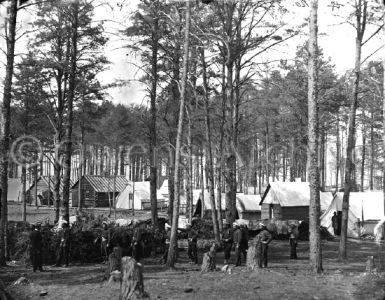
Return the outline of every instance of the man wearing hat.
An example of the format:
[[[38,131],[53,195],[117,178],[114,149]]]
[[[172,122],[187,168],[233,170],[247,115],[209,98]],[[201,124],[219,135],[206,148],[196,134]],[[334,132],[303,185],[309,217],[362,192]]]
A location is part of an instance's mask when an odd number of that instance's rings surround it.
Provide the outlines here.
[[[233,243],[233,234],[232,229],[230,225],[227,221],[224,221],[223,226],[224,224],[224,228],[222,236],[222,240],[224,248],[224,263],[225,265],[229,264],[229,262],[231,255],[231,251]]]
[[[258,259],[258,264],[260,268],[264,267],[265,268],[267,267],[268,257],[267,252],[268,254],[268,245],[271,241],[273,238],[271,234],[267,229],[266,225],[262,223],[259,224],[261,230],[257,237],[258,238],[261,244],[261,252],[262,252]]]
[[[101,240],[101,256],[107,260],[108,258],[111,242],[111,232],[106,221],[103,221],[102,225]]]
[[[171,226],[169,224],[165,223],[165,229],[166,233],[165,240],[165,248],[163,256],[163,263],[166,264],[168,256],[168,252],[170,244],[171,234]]]
[[[33,268],[33,272],[36,272],[37,268],[38,269],[43,272],[42,263],[42,236],[40,230],[40,223],[35,224],[37,225],[32,225],[32,230],[30,235],[31,249],[31,261]]]
[[[240,266],[241,264],[241,252],[242,233],[240,227],[238,223],[234,222],[233,225],[234,230],[233,233],[233,242],[235,246],[235,257],[236,259],[235,266]]]
[[[132,242],[132,257],[137,261],[138,261],[142,258],[143,254],[143,247],[142,230],[139,225],[139,222],[136,220],[134,220],[133,224],[134,228]]]
[[[247,260],[247,254],[248,248],[249,232],[248,228],[246,224],[242,224],[241,223],[240,228],[242,235],[241,247],[241,251],[244,257],[245,261]]]
[[[58,256],[56,266],[61,266],[63,259],[64,261],[64,266],[67,267],[68,265],[69,257],[70,237],[70,231],[68,223],[65,219],[62,222],[62,229],[59,233],[60,241]]]
[[[196,231],[192,229],[191,224],[187,224],[186,228],[188,233],[188,255],[191,261],[191,263],[198,264],[197,243],[197,239],[198,237]]]
[[[289,239],[290,251],[290,259],[297,259],[297,240],[299,235],[298,228],[299,227],[294,224],[290,224],[288,228]]]

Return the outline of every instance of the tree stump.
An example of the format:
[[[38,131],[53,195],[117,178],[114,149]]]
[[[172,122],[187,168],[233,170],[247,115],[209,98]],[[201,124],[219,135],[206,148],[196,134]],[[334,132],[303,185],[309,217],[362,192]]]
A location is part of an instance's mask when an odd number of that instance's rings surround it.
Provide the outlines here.
[[[111,280],[111,274],[115,271],[120,271],[121,269],[122,249],[119,247],[114,247],[114,248],[111,254],[109,255],[108,260],[108,265],[106,270],[105,279],[109,279],[110,282]]]
[[[206,252],[203,257],[203,260],[201,268],[201,273],[203,273],[216,270],[216,249],[217,247],[215,243],[211,246],[211,247],[209,252]]]
[[[366,272],[368,273],[372,273],[374,270],[375,266],[374,261],[374,257],[372,256],[368,256],[368,259],[366,263]]]
[[[258,262],[262,253],[262,246],[261,242],[257,236],[252,242],[247,252],[247,258],[246,265],[248,270],[254,270],[255,268],[259,268],[259,266]]]
[[[0,299],[2,300],[6,300],[10,299],[7,294],[5,285],[4,284],[2,280],[0,278]]]
[[[121,278],[120,295],[119,300],[138,299],[148,298],[147,292],[146,294],[144,290],[143,275],[143,268],[142,264],[138,263],[134,258],[130,257],[123,257],[121,261]]]

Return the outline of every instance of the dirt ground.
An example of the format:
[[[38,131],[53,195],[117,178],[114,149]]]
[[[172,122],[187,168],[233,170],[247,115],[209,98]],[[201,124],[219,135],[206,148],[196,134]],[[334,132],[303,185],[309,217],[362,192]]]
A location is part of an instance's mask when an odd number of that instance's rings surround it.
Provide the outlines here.
[[[279,241],[273,240],[269,249],[269,265],[267,269],[248,271],[245,266],[233,268],[231,274],[219,272],[200,274],[200,265],[189,265],[186,251],[181,251],[176,270],[171,271],[159,264],[159,258],[151,258],[143,260],[144,267],[145,289],[152,299],[326,299],[384,299],[385,293],[385,276],[365,274],[367,255],[376,255],[378,251],[377,245],[370,241],[350,240],[348,245],[349,249],[349,262],[345,264],[338,263],[336,257],[338,250],[338,241],[323,241],[323,262],[324,270],[323,274],[316,276],[311,275],[308,269],[308,242],[300,242],[298,249],[299,260],[288,260],[288,253],[289,249],[287,241]],[[67,268],[45,266],[46,272],[33,273],[29,267],[15,265],[0,269],[0,277],[5,283],[14,299],[101,299],[119,299],[119,283],[113,283],[109,287],[103,279],[105,265],[100,264],[84,265],[71,265]],[[21,285],[12,285],[20,276],[24,276],[29,280],[29,284]],[[223,253],[218,253],[217,262],[218,268],[223,265]],[[46,291],[47,295],[43,297],[39,296],[41,291]],[[200,253],[200,262],[204,253]]]

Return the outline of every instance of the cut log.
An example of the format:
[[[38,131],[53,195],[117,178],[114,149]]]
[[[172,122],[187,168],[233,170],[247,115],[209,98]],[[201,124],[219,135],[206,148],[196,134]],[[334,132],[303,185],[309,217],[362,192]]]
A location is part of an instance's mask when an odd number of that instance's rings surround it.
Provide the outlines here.
[[[259,268],[259,262],[262,250],[262,246],[260,240],[257,238],[255,238],[255,239],[251,241],[251,246],[249,246],[249,248],[247,252],[247,258],[246,265],[248,270],[254,270],[255,268]]]
[[[211,247],[209,252],[206,252],[203,257],[203,260],[201,268],[201,273],[209,272],[212,271],[216,271],[216,251],[217,247],[215,243],[211,246]]]
[[[111,254],[109,255],[108,260],[108,265],[106,271],[105,279],[111,279],[111,274],[115,271],[120,271],[121,269],[122,249],[119,247],[114,247],[114,248]]]
[[[135,299],[139,299],[148,298],[148,294],[144,291],[143,274],[143,265],[137,262],[134,258],[130,257],[123,257],[121,261],[121,274],[122,274],[121,278],[120,295],[119,299],[122,300]]]
[[[371,273],[375,270],[374,257],[372,256],[368,256],[368,258],[366,264],[366,271],[367,273]]]

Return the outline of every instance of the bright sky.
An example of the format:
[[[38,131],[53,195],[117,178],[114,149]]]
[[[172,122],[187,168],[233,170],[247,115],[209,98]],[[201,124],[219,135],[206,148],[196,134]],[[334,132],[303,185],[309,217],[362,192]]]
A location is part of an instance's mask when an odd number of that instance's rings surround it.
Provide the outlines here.
[[[336,68],[337,72],[342,74],[354,66],[354,50],[355,32],[353,27],[345,22],[347,14],[351,11],[351,4],[354,0],[319,0],[319,45],[324,51],[325,57],[330,57]],[[134,54],[123,48],[125,42],[115,35],[111,35],[110,41],[106,48],[106,54],[111,62],[110,68],[99,76],[104,84],[111,83],[117,80],[134,80],[138,79],[137,69],[130,62],[140,63]],[[125,6],[118,6],[123,0],[108,0],[109,7],[101,6],[96,11],[96,19],[110,20],[103,25],[108,33],[112,33],[123,24],[128,24],[128,16],[136,10],[136,6],[139,0],[125,0]],[[127,86],[109,89],[110,99],[116,103],[129,104],[134,103],[138,104],[143,103],[145,95],[144,87],[134,81]],[[290,12],[285,18],[289,24],[296,25],[303,23],[309,14],[309,8],[305,3],[311,0],[285,0],[284,5]],[[269,53],[269,58],[284,59],[293,59],[298,45],[303,44],[307,37],[307,28],[303,34],[289,41],[281,47]],[[363,60],[383,44],[383,32],[378,37],[363,48]],[[24,13],[20,14],[19,22],[23,25],[27,24],[31,19],[31,15]],[[382,49],[371,59],[385,57],[384,49]],[[20,42],[16,47],[16,53],[24,52],[23,46]],[[0,9],[0,20],[4,15],[4,9]],[[5,50],[4,42],[1,38],[0,47]],[[367,37],[369,36],[373,29],[368,28]],[[0,68],[0,78],[4,71]],[[339,8],[337,4],[343,4]]]

